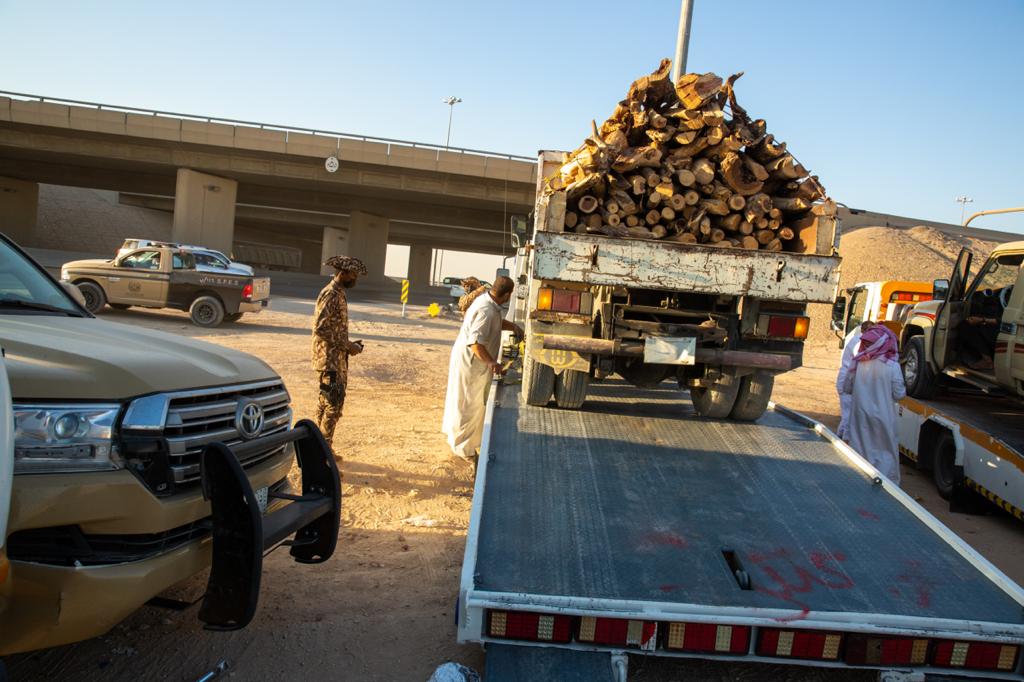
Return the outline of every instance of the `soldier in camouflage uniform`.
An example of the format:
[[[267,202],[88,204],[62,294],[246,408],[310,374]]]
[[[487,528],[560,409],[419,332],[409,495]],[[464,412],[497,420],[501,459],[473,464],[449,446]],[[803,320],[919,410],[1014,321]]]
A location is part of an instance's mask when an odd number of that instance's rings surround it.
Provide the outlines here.
[[[347,385],[348,371],[348,357],[362,352],[362,345],[348,339],[348,310],[345,290],[355,285],[359,275],[367,275],[367,269],[359,259],[345,256],[333,256],[324,263],[335,269],[336,273],[329,284],[321,291],[316,302],[313,320],[312,368],[320,373],[317,423],[328,443],[332,443],[336,425],[342,414]]]

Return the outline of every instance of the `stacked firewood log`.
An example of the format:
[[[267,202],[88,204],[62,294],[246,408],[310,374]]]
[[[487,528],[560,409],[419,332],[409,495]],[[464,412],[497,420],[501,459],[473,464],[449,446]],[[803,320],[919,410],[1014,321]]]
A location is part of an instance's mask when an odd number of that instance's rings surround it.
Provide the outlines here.
[[[737,104],[733,86],[742,73],[724,80],[712,73],[683,75],[675,85],[670,81],[670,61],[665,59],[654,73],[636,80],[613,113],[600,127],[592,122],[592,134],[581,147],[567,156],[557,174],[546,179],[546,194],[565,193],[564,230],[626,238],[639,238],[772,251],[804,251],[798,235],[820,216],[834,212],[835,202],[825,201],[825,188],[766,129],[765,120],[753,119]]]

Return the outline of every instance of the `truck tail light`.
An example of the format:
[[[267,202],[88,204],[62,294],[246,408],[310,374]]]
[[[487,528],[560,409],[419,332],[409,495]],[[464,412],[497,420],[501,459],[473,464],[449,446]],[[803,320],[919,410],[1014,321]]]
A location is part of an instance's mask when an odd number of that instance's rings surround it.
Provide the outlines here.
[[[757,328],[764,336],[781,338],[806,339],[809,331],[809,318],[801,316],[785,316],[763,314],[759,316]]]
[[[932,664],[939,667],[1005,671],[1009,672],[1015,669],[1019,654],[1020,646],[994,643],[942,640],[935,643],[932,656]]]
[[[673,650],[695,652],[745,654],[748,650],[751,629],[747,627],[698,623],[669,623],[665,643],[666,649]]]
[[[590,314],[592,306],[592,295],[588,292],[543,287],[538,291],[538,309],[577,314]]]
[[[902,637],[872,637],[864,635],[851,634],[847,636],[844,660],[850,665],[922,665],[926,664],[929,647],[929,639]]]
[[[246,300],[251,300],[253,293],[253,286],[250,282],[243,287],[242,294],[242,298]]]
[[[890,302],[914,302],[931,301],[933,298],[933,294],[921,293],[898,292],[893,294],[890,299]]]
[[[656,649],[657,637],[657,623],[650,621],[616,619],[584,616],[580,620],[577,641],[616,646],[623,646],[637,648],[650,651]]]
[[[496,638],[563,643],[569,642],[571,638],[571,617],[567,616],[525,612],[492,610],[488,614],[488,635]]]
[[[757,647],[758,655],[769,657],[776,657],[838,661],[840,646],[844,636],[839,633],[777,629],[765,629],[761,631]]]

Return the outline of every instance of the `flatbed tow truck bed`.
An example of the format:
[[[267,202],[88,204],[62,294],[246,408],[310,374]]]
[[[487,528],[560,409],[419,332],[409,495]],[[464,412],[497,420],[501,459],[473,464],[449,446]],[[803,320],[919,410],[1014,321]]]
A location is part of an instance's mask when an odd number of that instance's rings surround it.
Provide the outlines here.
[[[528,679],[519,666],[537,665],[537,650],[516,658],[519,644],[590,651],[623,652],[910,671],[1024,680],[1019,646],[1024,640],[1024,592],[819,424],[776,406],[755,424],[696,418],[684,393],[676,390],[639,390],[617,383],[597,384],[579,412],[521,404],[518,384],[496,384],[490,398],[460,592],[459,640],[489,643],[502,655],[488,659],[488,680]],[[601,664],[611,679],[624,679],[622,656]],[[983,657],[994,657],[992,670],[966,672]],[[596,658],[581,653],[580,666]]]

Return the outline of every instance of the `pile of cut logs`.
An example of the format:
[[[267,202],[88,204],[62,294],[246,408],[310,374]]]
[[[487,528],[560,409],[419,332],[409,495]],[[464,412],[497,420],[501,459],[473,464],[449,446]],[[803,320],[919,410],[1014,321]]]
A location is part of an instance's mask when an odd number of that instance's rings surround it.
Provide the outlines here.
[[[546,179],[546,193],[566,192],[565,230],[628,238],[644,238],[773,251],[803,251],[799,231],[811,227],[820,214],[834,211],[834,202],[815,203],[825,198],[825,188],[767,131],[764,119],[752,120],[736,101],[733,86],[742,73],[724,80],[712,73],[683,75],[675,85],[670,81],[670,61],[665,59],[654,73],[636,80],[610,118],[599,127],[592,122],[592,134],[581,147],[566,157],[558,173]]]

